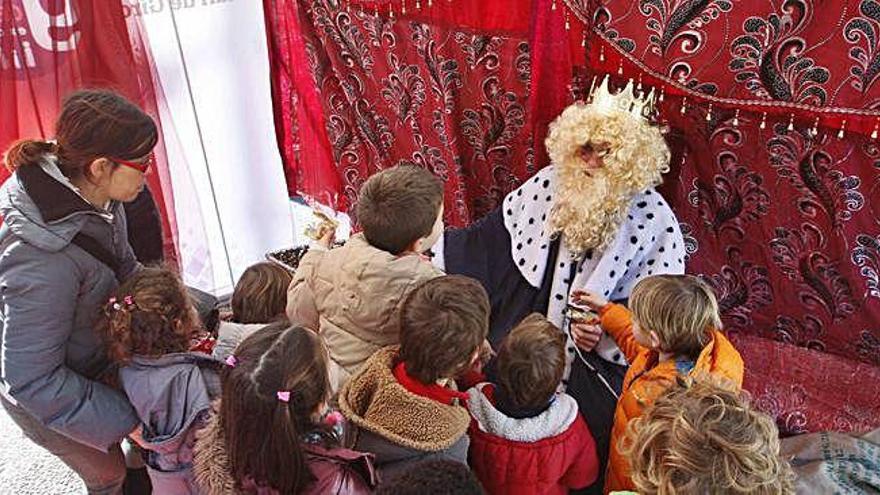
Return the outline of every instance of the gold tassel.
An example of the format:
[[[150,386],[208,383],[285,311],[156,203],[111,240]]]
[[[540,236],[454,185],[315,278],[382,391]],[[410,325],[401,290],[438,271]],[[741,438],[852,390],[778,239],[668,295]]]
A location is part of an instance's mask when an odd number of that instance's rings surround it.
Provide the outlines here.
[[[420,11],[421,9],[421,5],[420,0],[416,0],[416,7],[417,11]]]
[[[875,123],[875,125],[871,135],[871,139],[877,139],[878,135],[878,127],[880,127],[880,118],[878,118],[878,119]]]
[[[406,10],[406,0],[403,0],[402,3],[401,15],[406,15],[407,11]]]
[[[837,134],[837,138],[839,139],[843,139],[845,135],[845,130],[847,122],[845,119],[842,122],[841,127],[838,132]]]
[[[682,105],[680,110],[680,114],[683,115],[686,113],[687,109],[687,97],[684,97],[682,101]]]
[[[600,48],[599,61],[600,63],[604,63],[605,61],[605,57],[604,46],[603,44]]]
[[[623,74],[623,63],[622,58],[619,63],[617,74],[622,76]]]
[[[811,130],[811,135],[814,137],[818,136],[818,129],[820,118],[816,117],[814,124]]]
[[[664,84],[661,88],[661,91],[658,100],[660,103],[664,102],[665,98],[665,86]]]
[[[740,109],[736,109],[735,112],[734,118],[732,122],[732,124],[735,128],[736,127],[739,125],[739,121]]]
[[[553,11],[557,10],[556,1],[557,0],[553,0],[551,6],[551,10]]]
[[[712,114],[713,104],[711,103],[709,103],[709,105],[706,117],[706,121],[711,121],[712,119]]]
[[[793,114],[790,114],[790,119],[787,128],[788,131],[792,131],[794,130],[794,126],[793,122],[794,116]]]
[[[592,78],[590,89],[587,96],[587,100],[588,102],[592,100],[595,89],[595,85],[598,77],[598,75],[594,75],[593,80]]]
[[[432,7],[433,1],[434,0],[427,0],[427,7],[430,8]]]
[[[759,128],[763,130],[764,129],[766,128],[766,121],[767,113],[765,112],[763,112],[762,117],[761,124],[760,122]]]
[[[391,3],[389,3],[389,17],[393,22],[395,17],[393,7]]]

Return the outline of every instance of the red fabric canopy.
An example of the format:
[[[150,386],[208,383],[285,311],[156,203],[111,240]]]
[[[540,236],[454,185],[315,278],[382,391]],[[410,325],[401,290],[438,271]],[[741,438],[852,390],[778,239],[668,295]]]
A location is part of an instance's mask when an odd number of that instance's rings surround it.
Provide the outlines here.
[[[404,160],[416,161],[446,180],[447,223],[464,226],[494,208],[507,192],[548,162],[543,144],[547,124],[570,102],[586,97],[595,77],[610,73],[620,85],[630,78],[663,92],[661,115],[668,125],[673,167],[662,189],[683,225],[690,255],[687,271],[704,275],[716,287],[726,327],[740,347],[747,363],[746,385],[788,433],[834,428],[849,430],[880,426],[880,402],[872,392],[880,361],[880,232],[876,219],[880,149],[871,135],[877,123],[880,21],[873,0],[822,2],[820,16],[816,0],[761,2],[651,0],[594,2],[585,0],[449,1],[408,1],[378,2],[307,0],[284,2],[264,0],[270,21],[279,139],[286,159],[290,190],[347,208],[355,201],[358,187],[372,172]]]

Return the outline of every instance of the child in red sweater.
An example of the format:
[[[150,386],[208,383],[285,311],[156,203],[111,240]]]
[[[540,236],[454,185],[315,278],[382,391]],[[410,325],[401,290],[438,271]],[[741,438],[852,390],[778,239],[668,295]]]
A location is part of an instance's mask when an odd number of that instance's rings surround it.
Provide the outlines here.
[[[504,340],[497,356],[497,385],[482,383],[469,390],[468,408],[473,419],[470,429],[471,443],[469,457],[471,467],[489,494],[567,494],[570,489],[580,489],[592,484],[598,476],[598,463],[593,438],[572,397],[557,390],[565,369],[564,335],[543,316],[532,314],[523,320]]]

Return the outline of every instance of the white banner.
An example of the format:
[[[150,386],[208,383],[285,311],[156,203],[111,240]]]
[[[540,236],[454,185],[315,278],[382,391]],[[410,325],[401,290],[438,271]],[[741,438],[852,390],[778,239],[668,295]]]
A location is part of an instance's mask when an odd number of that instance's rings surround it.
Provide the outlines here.
[[[262,259],[266,251],[293,245],[293,230],[283,169],[275,138],[267,47],[262,2],[249,0],[126,0],[126,14],[139,17],[146,28],[158,78],[155,82],[162,112],[163,131],[168,147],[184,277],[187,284],[221,295],[230,293],[236,280],[247,266]]]

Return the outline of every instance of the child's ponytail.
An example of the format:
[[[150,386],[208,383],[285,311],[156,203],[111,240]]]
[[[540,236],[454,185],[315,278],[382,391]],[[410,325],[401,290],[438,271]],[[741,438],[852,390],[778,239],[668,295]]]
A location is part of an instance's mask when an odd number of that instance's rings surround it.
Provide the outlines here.
[[[246,480],[282,493],[298,493],[315,480],[308,466],[306,454],[302,444],[315,435],[324,443],[333,439],[324,428],[314,423],[314,415],[328,397],[330,388],[327,373],[326,354],[319,337],[309,330],[278,322],[253,333],[239,345],[234,357],[234,367],[228,369],[224,376],[220,421],[225,436],[231,474],[239,485]]]
[[[103,338],[107,347],[108,356],[114,363],[125,364],[135,355],[156,357],[171,353],[187,351],[196,326],[194,310],[186,290],[177,274],[170,270],[158,268],[143,268],[121,285],[103,306],[97,325],[97,331]]]

